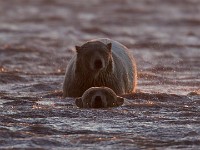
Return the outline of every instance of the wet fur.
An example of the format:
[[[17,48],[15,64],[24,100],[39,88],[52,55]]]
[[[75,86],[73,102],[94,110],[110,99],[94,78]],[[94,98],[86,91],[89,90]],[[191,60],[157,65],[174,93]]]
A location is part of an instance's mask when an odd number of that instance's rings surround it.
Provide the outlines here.
[[[137,81],[137,77],[136,66],[135,61],[132,56],[128,51],[128,49],[119,43],[109,39],[99,39],[88,42],[82,46],[82,50],[78,51],[76,55],[71,59],[67,67],[64,84],[63,85],[63,97],[80,97],[88,88],[93,87],[98,87],[103,86],[111,88],[117,95],[119,95],[127,93],[131,93],[135,92],[136,85]],[[88,61],[88,57],[92,57],[96,52],[100,52],[102,49],[108,52],[108,58],[101,58],[106,61],[105,66],[101,71],[95,72],[87,68],[83,63],[92,63]],[[112,45],[111,50],[105,48],[105,45],[111,43]],[[92,54],[86,52],[87,48],[96,50],[91,52],[94,54]],[[101,57],[105,57],[103,54]],[[86,45],[89,47],[84,47]]]
[[[112,89],[105,87],[92,87],[88,89],[83,93],[82,97],[76,98],[75,104],[79,107],[82,108],[94,108],[92,104],[94,101],[96,96],[100,96],[103,103],[103,106],[100,108],[117,107],[123,105],[124,101],[124,98],[121,97],[116,95],[116,94]]]

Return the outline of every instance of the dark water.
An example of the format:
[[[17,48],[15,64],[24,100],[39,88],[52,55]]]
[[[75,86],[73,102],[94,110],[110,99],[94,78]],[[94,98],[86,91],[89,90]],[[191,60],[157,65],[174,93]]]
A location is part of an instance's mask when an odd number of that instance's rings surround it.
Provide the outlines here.
[[[0,149],[26,149],[30,148],[53,149],[200,149],[200,15],[200,0],[170,0],[166,1],[156,0],[149,1],[141,0],[112,0],[108,1],[102,0],[67,1],[63,0],[0,0]],[[79,109],[74,104],[74,99],[67,98],[63,99],[61,90],[65,69],[68,62],[74,53],[73,47],[87,40],[102,37],[107,37],[118,41],[130,48],[137,61],[139,75],[138,89],[136,94],[123,96],[132,101],[132,104],[110,109]]]

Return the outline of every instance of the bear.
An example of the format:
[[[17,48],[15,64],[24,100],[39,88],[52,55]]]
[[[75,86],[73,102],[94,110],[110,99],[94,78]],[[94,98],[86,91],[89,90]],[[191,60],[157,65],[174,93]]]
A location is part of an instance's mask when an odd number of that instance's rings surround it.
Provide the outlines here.
[[[76,50],[76,53],[69,62],[66,70],[65,77],[63,85],[63,97],[81,97],[84,92],[91,87],[99,87],[104,86],[110,88],[118,95],[129,93],[134,93],[136,89],[137,81],[137,74],[136,63],[132,55],[126,47],[118,42],[107,38],[100,38],[102,39],[97,39],[89,41],[85,43],[81,46],[75,46]]]
[[[117,107],[123,105],[124,101],[124,98],[121,97],[116,95],[116,93],[111,89],[107,87],[92,87],[88,89],[83,93],[82,97],[76,98],[75,101],[76,106],[80,107],[81,108],[102,108]]]

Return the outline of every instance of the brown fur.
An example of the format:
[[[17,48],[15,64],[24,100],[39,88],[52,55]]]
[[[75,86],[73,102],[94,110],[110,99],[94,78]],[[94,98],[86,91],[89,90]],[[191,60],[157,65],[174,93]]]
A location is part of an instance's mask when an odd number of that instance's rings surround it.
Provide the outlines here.
[[[117,96],[115,92],[111,89],[106,87],[91,87],[83,93],[82,97],[76,98],[76,100],[75,102],[78,107],[83,108],[101,108],[116,107],[121,106],[124,102],[124,98]]]
[[[121,44],[115,41],[108,39],[99,39],[87,42],[80,47],[76,46],[77,53],[70,61],[67,67],[64,84],[63,85],[63,97],[80,97],[88,88],[93,87],[99,87],[103,86],[111,88],[114,92],[118,95],[135,92],[137,80],[136,64],[132,56],[129,52],[127,48]]]

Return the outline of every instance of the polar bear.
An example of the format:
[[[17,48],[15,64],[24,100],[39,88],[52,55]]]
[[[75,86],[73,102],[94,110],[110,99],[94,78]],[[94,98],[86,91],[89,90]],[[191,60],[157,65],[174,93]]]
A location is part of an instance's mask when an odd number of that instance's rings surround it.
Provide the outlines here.
[[[92,87],[88,89],[83,93],[82,97],[76,98],[75,104],[79,107],[82,108],[100,108],[117,107],[123,105],[124,101],[124,98],[121,97],[116,95],[116,93],[111,89],[107,87]]]
[[[76,53],[70,61],[68,65],[66,70],[65,77],[63,85],[63,97],[80,97],[85,91],[91,87],[99,87],[104,86],[110,88],[118,95],[135,92],[137,83],[137,76],[136,63],[132,55],[126,47],[118,42],[107,38],[98,39],[92,40],[87,42],[81,46],[76,46]]]

